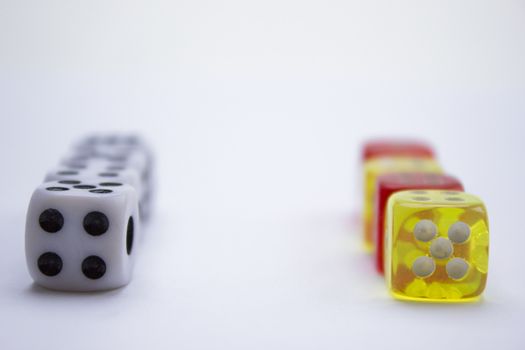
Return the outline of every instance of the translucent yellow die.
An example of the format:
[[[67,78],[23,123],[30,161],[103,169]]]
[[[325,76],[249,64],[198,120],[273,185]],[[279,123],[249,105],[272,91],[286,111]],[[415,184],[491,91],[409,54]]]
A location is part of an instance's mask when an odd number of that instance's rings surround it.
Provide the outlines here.
[[[399,191],[389,198],[387,211],[385,239],[385,273],[388,287],[393,296],[400,299],[420,301],[453,302],[472,301],[478,299],[485,288],[488,266],[489,232],[487,214],[484,204],[478,197],[462,192],[434,190]]]
[[[382,158],[376,158],[366,161],[364,165],[364,191],[363,214],[363,227],[365,248],[372,252],[374,248],[374,220],[376,208],[376,192],[377,178],[381,175],[391,173],[416,172],[423,173],[442,173],[442,170],[436,160],[428,158],[400,157],[384,157]]]

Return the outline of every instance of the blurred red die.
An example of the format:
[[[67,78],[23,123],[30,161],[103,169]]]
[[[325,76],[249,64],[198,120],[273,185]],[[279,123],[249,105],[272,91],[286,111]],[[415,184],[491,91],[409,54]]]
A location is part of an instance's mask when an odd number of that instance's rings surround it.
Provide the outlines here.
[[[431,146],[421,141],[405,139],[373,139],[375,140],[370,140],[365,143],[362,149],[362,162],[366,161],[370,159],[381,157],[405,157],[428,158],[434,158],[435,154]]]

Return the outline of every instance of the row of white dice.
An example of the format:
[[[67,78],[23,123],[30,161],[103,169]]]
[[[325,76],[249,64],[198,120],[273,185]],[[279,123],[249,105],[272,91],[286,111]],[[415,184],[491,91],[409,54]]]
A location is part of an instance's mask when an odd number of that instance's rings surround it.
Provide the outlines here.
[[[79,143],[62,162],[60,166],[47,174],[44,183],[35,190],[29,205],[26,224],[26,256],[29,272],[37,284],[53,289],[72,291],[90,291],[117,288],[129,283],[136,253],[136,242],[140,233],[140,222],[150,211],[152,161],[151,154],[146,146],[136,137],[114,136],[88,138]]]
[[[151,211],[151,195],[153,191],[152,176],[151,176],[153,161],[151,153],[145,144],[135,137],[111,135],[87,138],[78,143],[68,155],[62,159],[61,164],[47,173],[44,182],[52,181],[88,179],[95,183],[123,183],[131,185],[137,191],[142,219],[147,219]]]

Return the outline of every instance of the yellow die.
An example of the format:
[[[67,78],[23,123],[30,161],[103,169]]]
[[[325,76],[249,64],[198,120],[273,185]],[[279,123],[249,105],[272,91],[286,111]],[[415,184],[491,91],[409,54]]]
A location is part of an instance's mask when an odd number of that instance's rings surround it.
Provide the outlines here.
[[[385,273],[388,287],[393,296],[400,299],[421,301],[456,302],[472,301],[478,299],[485,287],[487,277],[488,263],[489,234],[487,214],[484,204],[478,197],[462,192],[434,190],[399,191],[389,198],[387,211],[385,239]]]
[[[376,213],[376,194],[377,178],[381,175],[391,173],[409,172],[432,173],[442,173],[442,170],[436,160],[427,158],[399,157],[385,157],[383,158],[376,158],[366,161],[364,165],[364,191],[363,214],[363,224],[365,248],[372,252],[374,248],[374,225]]]

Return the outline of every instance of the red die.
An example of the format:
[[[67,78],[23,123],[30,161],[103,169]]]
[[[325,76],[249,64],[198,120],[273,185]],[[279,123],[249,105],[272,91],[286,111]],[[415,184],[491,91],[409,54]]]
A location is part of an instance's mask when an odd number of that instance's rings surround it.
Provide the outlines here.
[[[377,216],[375,219],[375,236],[376,268],[379,273],[383,274],[384,270],[384,224],[386,213],[386,205],[390,195],[398,191],[405,190],[414,190],[416,196],[418,194],[423,195],[425,190],[438,189],[454,191],[463,191],[463,186],[459,180],[451,176],[438,174],[420,173],[390,173],[378,177],[377,184],[377,195],[376,202],[378,206],[376,209]]]
[[[397,156],[429,158],[434,158],[434,152],[431,146],[423,142],[414,140],[402,139],[374,139],[376,140],[371,140],[365,143],[362,149],[362,160],[366,161],[373,158]]]

